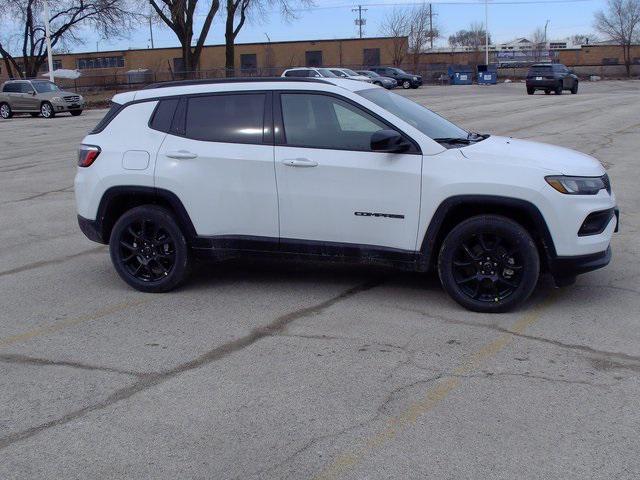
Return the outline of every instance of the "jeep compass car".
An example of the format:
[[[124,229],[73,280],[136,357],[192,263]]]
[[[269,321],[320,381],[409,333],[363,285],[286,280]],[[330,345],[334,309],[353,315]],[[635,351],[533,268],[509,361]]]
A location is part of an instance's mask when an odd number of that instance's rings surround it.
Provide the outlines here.
[[[564,90],[568,90],[573,94],[577,94],[579,81],[577,76],[570,70],[562,64],[537,64],[531,66],[527,74],[526,81],[526,90],[529,95],[533,95],[536,90],[542,90],[547,94],[553,92],[558,95],[562,94]]]
[[[11,80],[4,83],[0,91],[0,116],[5,119],[11,118],[14,113],[29,113],[33,116],[41,115],[45,118],[52,118],[58,113],[69,112],[74,116],[80,115],[85,107],[85,102],[82,96],[72,92],[63,91],[54,83],[44,80]]]
[[[418,272],[436,269],[445,290],[465,308],[486,312],[506,311],[520,304],[532,293],[541,272],[549,272],[561,286],[572,282],[577,274],[603,267],[611,260],[610,242],[617,225],[616,201],[605,169],[595,158],[575,151],[540,143],[466,131],[415,102],[374,85],[345,79],[269,79],[172,82],[114,96],[112,108],[80,144],[75,189],[79,226],[88,238],[109,245],[112,263],[124,282],[144,292],[168,292],[186,279],[191,263],[204,256],[216,259],[259,255],[385,265]]]

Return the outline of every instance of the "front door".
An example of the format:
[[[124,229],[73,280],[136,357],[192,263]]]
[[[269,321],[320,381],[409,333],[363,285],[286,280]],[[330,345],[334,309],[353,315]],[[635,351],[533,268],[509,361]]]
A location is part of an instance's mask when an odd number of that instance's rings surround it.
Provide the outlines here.
[[[40,110],[40,100],[37,99],[36,93],[32,85],[25,81],[22,85],[22,94],[23,110],[36,111],[36,112]]]
[[[235,93],[231,94],[214,94],[183,98],[178,105],[173,120],[173,124],[158,153],[155,175],[155,187],[166,189],[176,194],[182,202],[190,217],[199,236],[211,237],[216,242],[233,247],[262,240],[276,244],[278,236],[278,211],[270,120],[265,125],[265,112],[271,108],[270,94],[262,92]]]
[[[415,251],[419,214],[422,157],[418,152],[402,154],[371,152],[370,139],[373,132],[390,127],[377,118],[345,99],[322,93],[283,92],[275,97],[276,136],[275,165],[278,189],[281,244],[298,241],[382,247]]]

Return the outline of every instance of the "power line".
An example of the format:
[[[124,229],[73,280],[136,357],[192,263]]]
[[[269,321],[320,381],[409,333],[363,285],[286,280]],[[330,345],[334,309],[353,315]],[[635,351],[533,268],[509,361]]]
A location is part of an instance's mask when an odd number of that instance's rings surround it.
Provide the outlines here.
[[[505,0],[497,0],[489,2],[493,5],[526,5],[539,4],[544,5],[555,4],[578,3],[585,3],[594,1],[592,0]],[[362,7],[386,7],[419,6],[423,5],[423,2],[404,2],[400,3],[370,3],[359,5]],[[475,5],[482,6],[482,2],[465,0],[459,1],[436,0],[429,3],[436,5]],[[346,4],[320,7],[304,7],[296,9],[292,9],[292,11],[307,11],[352,8],[353,5]]]

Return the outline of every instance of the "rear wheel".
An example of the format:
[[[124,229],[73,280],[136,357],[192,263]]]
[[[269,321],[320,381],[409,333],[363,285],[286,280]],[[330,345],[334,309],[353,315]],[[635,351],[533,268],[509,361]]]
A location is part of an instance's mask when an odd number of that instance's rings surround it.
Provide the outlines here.
[[[468,309],[479,312],[503,312],[511,309],[525,301],[533,291],[538,280],[540,265],[538,252],[535,243],[527,231],[519,224],[505,217],[494,215],[481,215],[463,221],[448,234],[442,245],[438,260],[438,271],[443,287],[456,302]]]
[[[40,110],[40,114],[45,118],[50,119],[48,118],[52,118],[56,115],[55,114],[53,107],[50,102],[43,102],[41,105]]]
[[[535,88],[531,87],[527,87],[527,94],[529,95],[533,95],[535,91]]]
[[[114,267],[122,279],[135,289],[145,292],[166,292],[176,287],[186,279],[189,270],[190,256],[186,239],[169,211],[151,204],[134,208],[126,213],[116,222],[110,237],[110,254]]]
[[[571,90],[571,94],[577,94],[578,92],[578,82],[576,82],[572,88]]]
[[[8,103],[1,103],[0,106],[0,116],[4,119],[8,119],[12,117],[13,115],[12,109]]]
[[[551,91],[549,89],[545,89],[544,92],[546,95],[550,95]]]

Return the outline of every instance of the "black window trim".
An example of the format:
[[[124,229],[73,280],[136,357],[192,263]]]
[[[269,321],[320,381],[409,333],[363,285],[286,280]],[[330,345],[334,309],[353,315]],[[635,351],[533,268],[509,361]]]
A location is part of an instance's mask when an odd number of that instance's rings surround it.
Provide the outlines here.
[[[363,111],[382,123],[391,130],[398,132],[413,145],[413,149],[402,153],[407,154],[422,155],[421,149],[417,141],[396,126],[392,125],[389,121],[372,111],[358,103],[346,97],[331,92],[312,90],[273,90],[273,119],[275,138],[275,145],[296,148],[304,148],[324,150],[351,151],[373,153],[381,153],[365,149],[345,148],[325,147],[289,144],[286,142],[280,94],[309,94],[322,95],[332,97],[347,103],[356,108]]]

